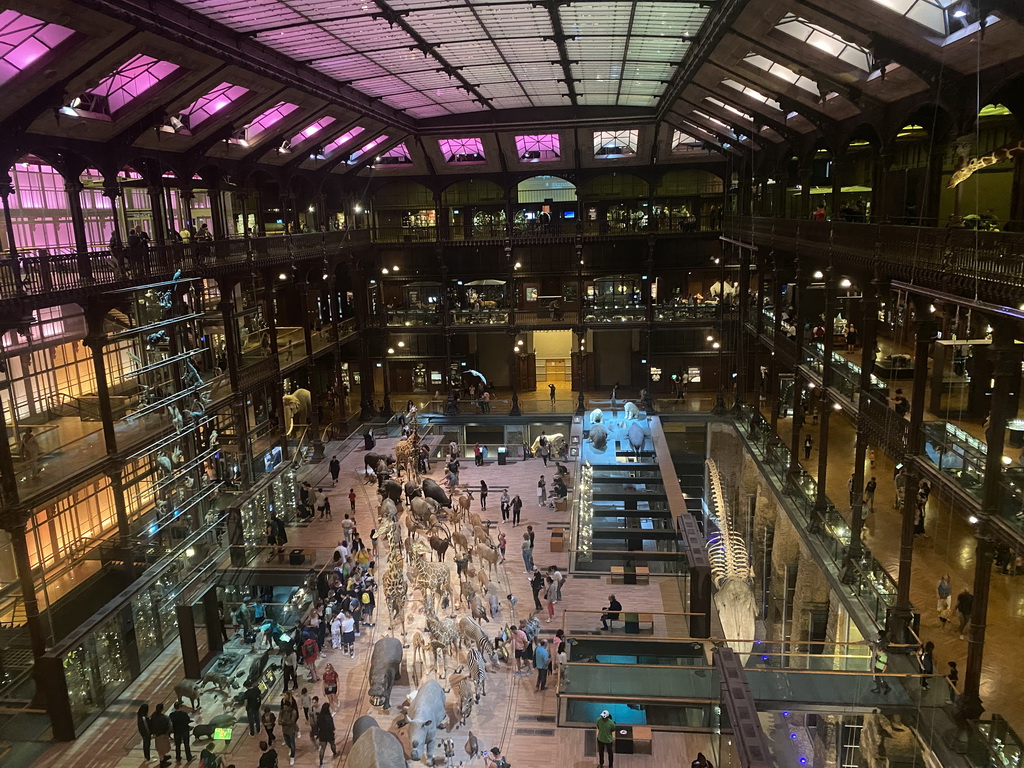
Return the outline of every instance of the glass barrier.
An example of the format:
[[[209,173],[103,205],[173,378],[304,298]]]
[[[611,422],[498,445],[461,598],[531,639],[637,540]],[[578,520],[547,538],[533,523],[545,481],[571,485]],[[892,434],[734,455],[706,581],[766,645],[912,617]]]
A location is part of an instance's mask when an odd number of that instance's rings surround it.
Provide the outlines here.
[[[887,613],[896,603],[896,581],[872,556],[869,549],[863,545],[861,555],[856,561],[847,557],[850,546],[850,528],[830,500],[820,516],[816,510],[817,484],[802,468],[795,478],[789,475],[791,453],[787,445],[760,413],[749,406],[744,406],[744,417],[736,422],[737,430],[745,436],[751,451],[765,465],[767,479],[789,500],[806,535],[813,537],[827,554],[826,567],[838,578],[849,584],[852,592],[880,629],[885,627]]]

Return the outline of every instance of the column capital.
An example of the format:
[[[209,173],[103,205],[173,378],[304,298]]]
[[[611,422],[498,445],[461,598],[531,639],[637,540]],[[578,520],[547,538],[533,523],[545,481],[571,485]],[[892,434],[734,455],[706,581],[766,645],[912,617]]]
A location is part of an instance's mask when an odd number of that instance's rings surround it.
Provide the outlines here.
[[[94,352],[101,352],[105,346],[106,338],[106,334],[102,333],[89,333],[83,338],[82,343],[87,347]]]
[[[70,194],[80,195],[85,186],[79,179],[64,179],[64,191]]]
[[[7,197],[15,192],[15,188],[13,183],[13,179],[8,171],[0,171],[0,196]]]
[[[122,190],[119,184],[115,181],[110,182],[105,180],[104,182],[102,195],[110,199],[114,200],[122,196]]]

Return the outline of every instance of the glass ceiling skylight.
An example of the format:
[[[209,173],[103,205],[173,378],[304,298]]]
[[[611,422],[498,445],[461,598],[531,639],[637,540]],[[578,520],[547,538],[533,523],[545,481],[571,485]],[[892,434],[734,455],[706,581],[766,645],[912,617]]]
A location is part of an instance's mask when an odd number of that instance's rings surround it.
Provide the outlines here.
[[[524,135],[515,137],[518,158],[525,162],[535,162],[549,160],[555,160],[560,158],[560,146],[558,134],[546,134],[542,135]]]
[[[777,101],[762,94],[758,91],[750,87],[741,84],[730,79],[721,80],[722,84],[734,89],[747,96],[771,107],[781,112],[782,110],[781,106]]]
[[[102,79],[97,86],[85,92],[68,106],[61,110],[64,114],[79,115],[85,113],[90,116],[114,117],[120,110],[178,70],[178,66],[170,62],[160,61],[146,55],[138,54],[127,61],[112,73]]]
[[[811,45],[867,73],[873,71],[871,54],[867,49],[846,40],[825,28],[803,19],[793,14],[786,14],[775,28],[810,45]]]
[[[728,111],[748,122],[753,122],[753,117],[732,106],[732,105],[727,104],[716,98],[710,96],[705,98],[705,101],[727,111]]]
[[[74,30],[55,24],[39,20],[12,10],[5,10],[0,13],[0,84],[5,83],[35,63],[74,34]]]
[[[340,147],[346,144],[359,135],[365,130],[360,126],[356,126],[351,129],[324,146],[323,151],[324,156],[330,157],[332,153]]]
[[[182,111],[179,117],[189,129],[195,130],[201,123],[250,92],[248,88],[223,82]]]
[[[374,160],[374,165],[392,165],[411,164],[412,162],[409,151],[405,143],[403,142],[379,156]]]
[[[944,36],[948,34],[948,10],[960,0],[874,0],[874,2],[930,29]]]
[[[594,131],[594,155],[598,158],[615,158],[636,155],[638,146],[638,129],[634,129],[614,131]]]
[[[325,116],[303,129],[289,140],[290,146],[295,146],[302,142],[312,138],[325,128],[336,122],[336,118],[332,116]]]
[[[481,140],[477,138],[466,138],[464,139],[442,139],[437,143],[447,163],[477,163],[486,161]]]
[[[274,125],[298,108],[297,105],[282,101],[264,112],[244,128],[244,141],[252,143]]]
[[[735,135],[731,127],[723,121],[699,110],[693,110],[692,114],[702,119],[705,123],[709,123],[715,126],[723,133],[731,137],[735,138]]]
[[[712,4],[688,0],[581,0],[554,4],[553,12],[533,0],[490,0],[486,2],[431,0],[393,0],[388,5],[401,15],[399,20],[387,20],[376,3],[359,0],[262,0],[258,5],[240,0],[178,0],[184,6],[322,72],[416,119],[478,111],[572,105],[571,92],[581,105],[655,106],[701,32]],[[564,55],[555,41],[554,13],[564,35]],[[424,53],[419,42],[425,39],[431,47]],[[573,82],[565,82],[567,67]]]
[[[703,141],[681,131],[677,129],[673,130],[672,147],[672,153],[683,153],[700,151],[704,151]]]
[[[745,62],[776,77],[801,88],[817,97],[819,93],[819,88],[813,80],[798,74],[785,66],[759,54],[751,53],[744,57]]]
[[[388,140],[388,135],[381,135],[354,152],[353,152],[348,161],[348,164],[353,164],[357,162],[360,157],[369,152],[371,152],[376,148]]]

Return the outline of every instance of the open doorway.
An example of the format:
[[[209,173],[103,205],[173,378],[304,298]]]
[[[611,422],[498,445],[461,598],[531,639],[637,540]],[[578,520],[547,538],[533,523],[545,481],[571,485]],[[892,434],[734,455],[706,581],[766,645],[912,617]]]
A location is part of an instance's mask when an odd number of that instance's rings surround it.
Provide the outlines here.
[[[549,384],[555,384],[559,389],[563,385],[571,387],[572,381],[572,365],[573,333],[569,330],[533,331],[533,345],[536,358],[536,367],[537,389],[543,389]]]

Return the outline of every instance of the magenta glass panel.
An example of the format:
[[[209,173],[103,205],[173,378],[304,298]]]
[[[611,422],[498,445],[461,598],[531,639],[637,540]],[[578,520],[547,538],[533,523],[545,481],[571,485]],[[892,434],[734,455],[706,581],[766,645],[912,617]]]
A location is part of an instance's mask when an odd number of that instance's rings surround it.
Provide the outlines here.
[[[252,141],[282,119],[298,108],[297,105],[281,101],[277,104],[263,113],[245,127],[245,134],[248,141]]]
[[[442,139],[438,142],[442,153],[447,162],[479,162],[485,160],[481,140],[477,138],[466,138],[464,139]]]
[[[226,82],[223,82],[182,111],[181,118],[186,120],[188,127],[194,131],[199,125],[213,115],[227,107],[249,92],[249,89]]]
[[[348,163],[351,164],[355,163],[361,156],[371,151],[381,144],[388,140],[388,136],[383,135],[368,143],[355,152],[353,152],[349,159]]]
[[[542,135],[527,135],[515,137],[518,157],[522,160],[529,161],[552,160],[560,158],[560,143],[558,134],[546,134]]]
[[[114,72],[102,79],[96,87],[83,94],[83,100],[90,96],[104,97],[106,101],[105,114],[112,116],[129,103],[180,68],[173,63],[161,61],[142,54],[138,54],[125,63]]]
[[[404,142],[389,150],[382,157],[393,158],[403,158],[407,160],[412,160],[408,149]]]
[[[359,126],[355,126],[347,132],[336,138],[324,147],[323,154],[325,157],[329,157],[331,153],[343,145],[347,143],[363,132],[363,128]]]
[[[0,11],[0,84],[4,83],[23,71],[74,34],[74,30],[40,20],[9,10]]]
[[[325,116],[305,128],[290,139],[290,144],[294,146],[313,137],[324,128],[336,122],[336,118],[329,116]]]

